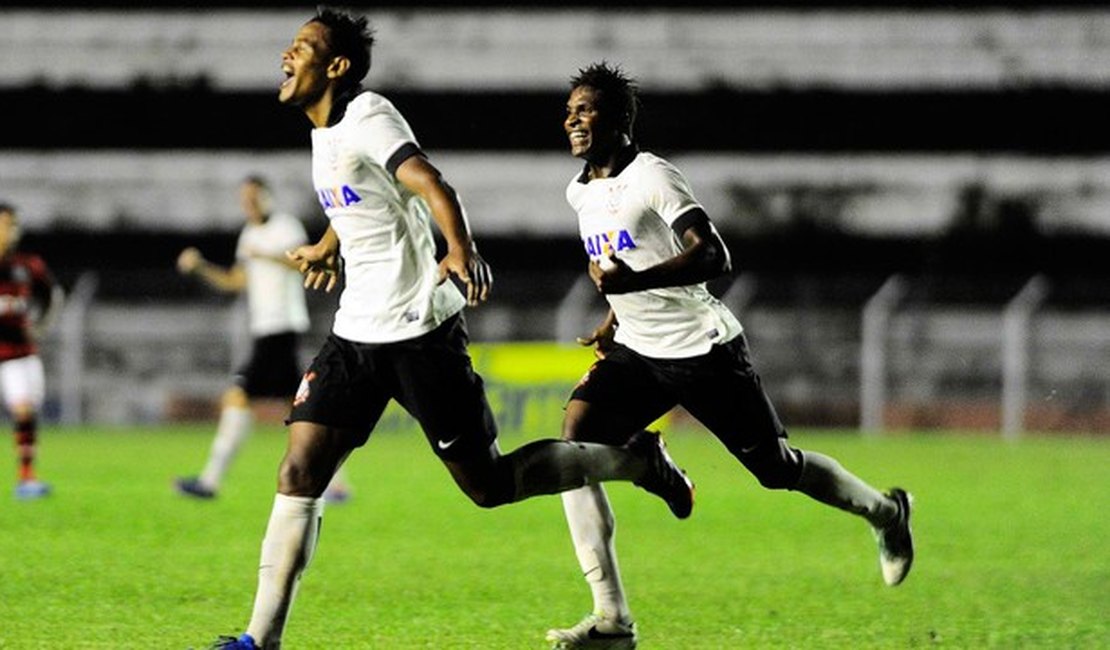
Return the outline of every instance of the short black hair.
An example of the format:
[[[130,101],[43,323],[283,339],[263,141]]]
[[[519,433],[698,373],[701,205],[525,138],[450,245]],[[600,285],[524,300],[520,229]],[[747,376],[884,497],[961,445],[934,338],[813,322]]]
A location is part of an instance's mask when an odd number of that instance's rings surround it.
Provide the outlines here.
[[[10,213],[14,214],[17,212],[16,208],[12,204],[5,202],[0,202],[0,213]]]
[[[269,191],[270,187],[269,183],[265,177],[256,173],[251,173],[244,177],[242,181],[243,184],[248,184],[256,186],[264,190]]]
[[[638,84],[618,66],[612,66],[604,60],[579,70],[577,75],[570,79],[571,90],[585,85],[599,91],[601,95],[600,102],[605,111],[619,115],[622,131],[631,137],[633,127],[640,105]]]
[[[346,90],[358,86],[369,72],[371,63],[371,51],[374,41],[373,31],[366,17],[354,15],[349,11],[321,6],[317,8],[317,14],[308,22],[317,22],[328,28],[328,44],[333,56],[342,56],[348,59],[351,65],[349,70],[339,83],[341,89]]]

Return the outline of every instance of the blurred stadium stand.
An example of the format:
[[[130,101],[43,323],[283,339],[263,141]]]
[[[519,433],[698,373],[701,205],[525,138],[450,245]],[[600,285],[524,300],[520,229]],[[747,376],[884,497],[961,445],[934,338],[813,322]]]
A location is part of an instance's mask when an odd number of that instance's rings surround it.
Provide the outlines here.
[[[501,3],[371,9],[379,38],[369,84],[392,98],[408,116],[423,144],[461,192],[497,280],[495,300],[469,315],[476,340],[555,340],[590,328],[602,305],[576,300],[584,260],[561,192],[579,165],[566,154],[560,126],[568,77],[579,67],[602,58],[622,64],[642,82],[645,105],[637,132],[643,145],[680,165],[732,248],[740,275],[713,284],[745,322],[765,382],[789,423],[856,426],[861,420],[862,312],[877,290],[895,274],[907,281],[885,330],[885,394],[881,426],[1003,427],[1004,310],[1032,277],[1043,276],[1049,289],[1028,325],[1025,428],[1110,432],[1110,129],[1110,9],[1097,6],[976,2],[959,4],[784,2],[614,3],[604,10],[582,3],[541,3],[526,11]],[[186,415],[218,395],[242,336],[238,307],[177,277],[171,266],[179,248],[196,243],[214,258],[229,262],[239,224],[234,187],[247,172],[261,172],[276,182],[279,202],[318,232],[324,223],[309,186],[307,126],[301,115],[275,102],[279,54],[308,12],[297,3],[272,3],[266,12],[235,2],[104,4],[94,10],[63,1],[44,11],[32,3],[0,9],[0,100],[8,126],[0,130],[0,198],[19,205],[28,229],[24,247],[43,253],[70,289],[85,286],[88,302],[45,347],[55,377],[79,357],[82,376],[55,383],[53,416],[102,421],[149,421]],[[328,328],[331,298],[314,297],[317,336]]]
[[[485,9],[480,11],[374,10],[382,48],[375,54],[375,78],[382,87],[450,90],[499,89],[513,91],[558,89],[577,66],[602,58],[636,62],[636,72],[646,88],[670,91],[717,88],[826,87],[869,89],[998,88],[1050,85],[1103,88],[1108,84],[1110,13],[1079,10],[1016,12],[1007,9],[886,11],[844,9],[836,11],[690,9],[670,7],[638,11]],[[277,56],[304,19],[304,9],[277,11],[165,11],[154,22],[142,11],[13,12],[5,16],[2,31],[7,66],[0,70],[0,83],[8,86],[41,83],[50,87],[126,88],[138,79],[157,85],[204,85],[221,91],[270,90],[278,79]],[[41,37],[62,32],[65,38]]]

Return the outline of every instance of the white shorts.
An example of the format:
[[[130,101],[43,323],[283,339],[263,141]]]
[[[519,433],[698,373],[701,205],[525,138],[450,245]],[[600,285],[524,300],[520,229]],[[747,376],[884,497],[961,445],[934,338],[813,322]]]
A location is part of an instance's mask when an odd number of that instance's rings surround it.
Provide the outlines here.
[[[40,408],[44,400],[45,392],[45,382],[43,365],[41,359],[36,354],[7,361],[0,362],[0,390],[2,390],[4,403],[10,411],[20,405],[31,405],[36,411]]]

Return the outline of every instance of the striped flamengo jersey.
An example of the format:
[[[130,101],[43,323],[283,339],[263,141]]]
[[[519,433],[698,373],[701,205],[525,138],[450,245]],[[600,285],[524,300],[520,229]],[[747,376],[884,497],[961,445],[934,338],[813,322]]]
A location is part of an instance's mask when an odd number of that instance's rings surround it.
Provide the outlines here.
[[[22,252],[14,252],[0,260],[0,362],[36,354],[37,347],[30,333],[35,308],[48,304],[54,280],[44,261],[36,255]]]

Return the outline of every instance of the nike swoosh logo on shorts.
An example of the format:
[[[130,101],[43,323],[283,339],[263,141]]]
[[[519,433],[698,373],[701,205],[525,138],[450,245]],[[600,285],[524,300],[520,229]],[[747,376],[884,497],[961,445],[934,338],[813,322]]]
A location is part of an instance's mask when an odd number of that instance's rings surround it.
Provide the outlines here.
[[[440,450],[446,450],[448,449],[459,440],[461,436],[459,436],[447,441],[437,441],[437,445]]]

